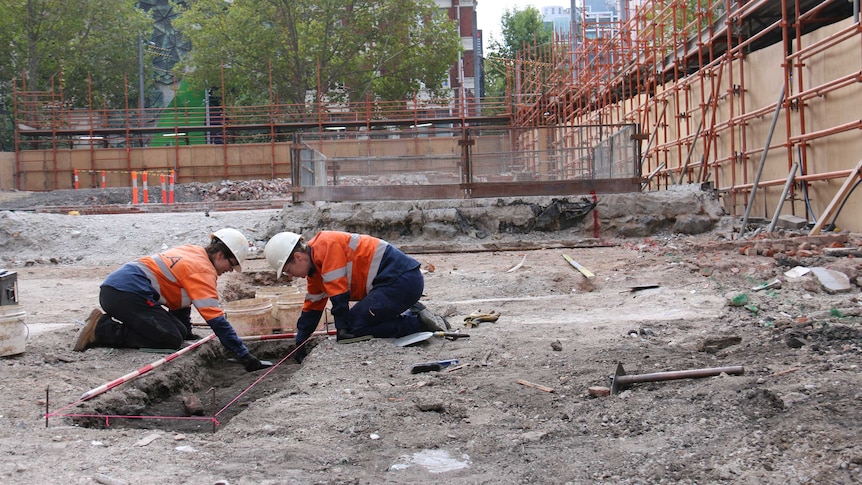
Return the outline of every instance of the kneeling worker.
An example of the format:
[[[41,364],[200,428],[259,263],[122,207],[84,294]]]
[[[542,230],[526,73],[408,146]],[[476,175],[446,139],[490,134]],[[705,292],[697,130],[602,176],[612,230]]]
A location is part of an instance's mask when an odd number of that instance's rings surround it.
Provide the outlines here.
[[[73,351],[83,351],[91,347],[137,348],[158,348],[179,349],[184,341],[201,338],[192,334],[191,306],[195,307],[225,347],[234,353],[248,372],[262,369],[266,365],[251,354],[226,318],[219,302],[217,280],[220,275],[234,270],[241,271],[241,264],[247,257],[249,245],[244,235],[236,229],[226,228],[215,232],[208,246],[185,245],[170,249],[152,256],[145,256],[125,264],[110,274],[101,285],[99,298],[101,307],[106,313],[97,309],[92,312],[85,325],[78,333]]]
[[[432,312],[418,301],[424,289],[424,281],[419,262],[386,241],[370,236],[337,231],[321,231],[306,243],[300,235],[290,232],[279,233],[269,240],[264,250],[266,259],[279,278],[284,275],[307,278],[307,292],[301,315],[297,321],[296,344],[301,345],[316,329],[328,300],[331,300],[331,313],[334,319],[337,343],[351,343],[375,337],[384,338],[396,338],[422,331],[445,331],[451,327],[443,317]],[[356,302],[351,308],[349,302]]]

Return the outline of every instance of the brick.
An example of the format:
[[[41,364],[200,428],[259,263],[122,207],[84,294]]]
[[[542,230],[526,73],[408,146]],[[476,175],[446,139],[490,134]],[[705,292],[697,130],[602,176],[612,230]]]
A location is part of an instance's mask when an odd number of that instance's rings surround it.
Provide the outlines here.
[[[593,397],[600,397],[609,396],[611,393],[611,389],[606,387],[600,386],[593,386],[588,388],[588,394]]]

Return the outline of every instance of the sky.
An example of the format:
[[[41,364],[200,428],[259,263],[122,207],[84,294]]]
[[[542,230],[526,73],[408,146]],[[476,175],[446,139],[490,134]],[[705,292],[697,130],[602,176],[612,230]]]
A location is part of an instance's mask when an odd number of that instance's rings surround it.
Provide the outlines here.
[[[490,46],[490,41],[493,39],[501,40],[501,32],[500,21],[503,14],[506,10],[524,10],[529,6],[533,6],[541,12],[543,7],[556,6],[568,7],[572,4],[570,0],[476,0],[477,23],[479,29],[483,31],[485,39],[483,44],[487,47]]]

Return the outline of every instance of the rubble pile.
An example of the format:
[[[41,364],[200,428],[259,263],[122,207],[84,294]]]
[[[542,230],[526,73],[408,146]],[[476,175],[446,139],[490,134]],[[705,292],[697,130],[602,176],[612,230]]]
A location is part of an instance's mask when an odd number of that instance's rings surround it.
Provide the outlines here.
[[[203,183],[196,182],[182,185],[175,189],[177,200],[181,202],[194,202],[260,200],[264,200],[284,198],[290,198],[292,186],[290,179],[281,178],[269,180],[249,180],[239,181],[223,180],[219,182]]]

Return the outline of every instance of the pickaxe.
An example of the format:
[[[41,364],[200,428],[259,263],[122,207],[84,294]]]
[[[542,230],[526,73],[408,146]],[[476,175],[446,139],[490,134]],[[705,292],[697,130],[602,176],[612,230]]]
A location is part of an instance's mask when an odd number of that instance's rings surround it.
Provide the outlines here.
[[[740,375],[744,373],[744,368],[739,366],[697,369],[678,371],[672,371],[635,375],[626,375],[621,362],[618,362],[611,386],[611,395],[617,394],[632,384],[636,383],[661,381],[716,376],[722,373],[730,375]]]

